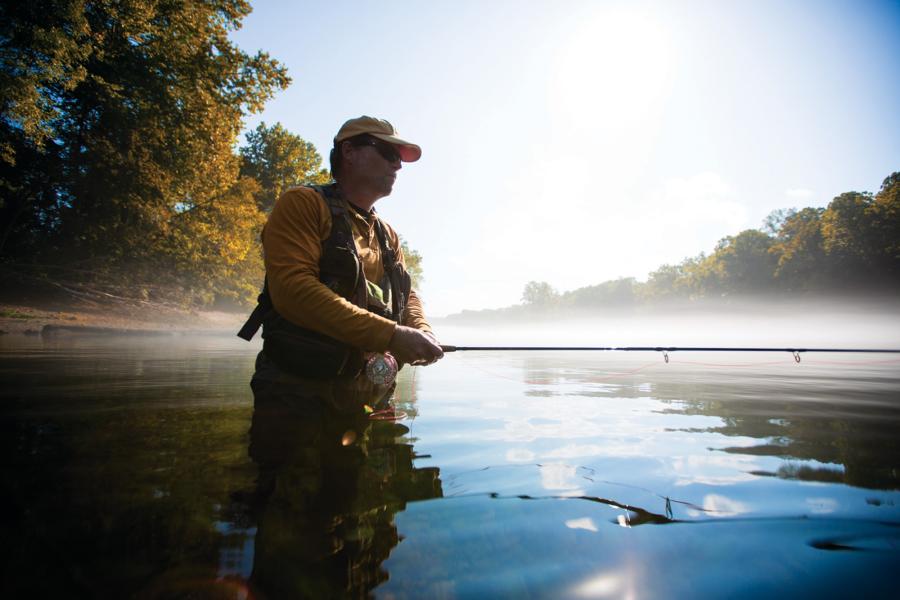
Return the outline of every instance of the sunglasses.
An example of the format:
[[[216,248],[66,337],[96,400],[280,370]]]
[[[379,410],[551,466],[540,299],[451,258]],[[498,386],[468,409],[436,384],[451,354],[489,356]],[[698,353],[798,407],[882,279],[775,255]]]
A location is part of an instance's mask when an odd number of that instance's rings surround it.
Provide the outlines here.
[[[391,163],[401,160],[401,155],[395,146],[376,138],[368,137],[357,140],[353,140],[354,145],[359,146],[373,146],[380,156],[390,163]]]

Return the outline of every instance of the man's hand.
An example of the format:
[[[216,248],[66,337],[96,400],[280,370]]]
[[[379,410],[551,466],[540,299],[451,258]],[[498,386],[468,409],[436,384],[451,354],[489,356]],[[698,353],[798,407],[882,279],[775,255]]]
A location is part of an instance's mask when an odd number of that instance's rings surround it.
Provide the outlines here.
[[[390,341],[388,350],[399,362],[417,365],[429,365],[443,357],[443,352],[432,334],[409,327],[398,325]]]

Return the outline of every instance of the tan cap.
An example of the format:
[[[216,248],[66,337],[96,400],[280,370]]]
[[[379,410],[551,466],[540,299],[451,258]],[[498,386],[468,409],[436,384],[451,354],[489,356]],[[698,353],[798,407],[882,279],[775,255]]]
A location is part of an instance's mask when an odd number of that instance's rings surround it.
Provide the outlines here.
[[[397,137],[397,132],[391,123],[387,121],[367,116],[347,120],[341,127],[334,139],[335,144],[352,137],[363,134],[368,134],[397,146],[402,162],[416,162],[421,156],[421,148],[417,145]]]

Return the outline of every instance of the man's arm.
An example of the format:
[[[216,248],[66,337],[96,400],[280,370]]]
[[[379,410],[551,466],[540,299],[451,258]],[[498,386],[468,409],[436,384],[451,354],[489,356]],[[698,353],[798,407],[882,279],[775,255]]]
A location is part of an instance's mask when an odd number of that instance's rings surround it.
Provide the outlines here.
[[[411,290],[402,319],[391,341],[390,350],[401,362],[416,364],[431,364],[443,357],[443,352],[440,347],[425,316],[422,303],[415,291]],[[389,244],[405,268],[406,264],[399,238],[394,230],[385,224]]]
[[[317,192],[308,188],[294,188],[285,192],[276,203],[263,232],[263,243],[269,290],[274,307],[280,315],[299,326],[314,330],[364,350],[381,351],[388,349],[396,327],[393,322],[354,305],[334,292],[319,281],[319,264],[322,240],[329,235],[331,227],[331,216],[324,202]]]
[[[432,329],[426,318],[421,300],[415,290],[411,290],[407,301],[406,308],[401,320],[401,324],[406,326],[426,332],[432,333]],[[391,227],[382,221],[386,232],[389,244],[403,266],[406,267],[406,263],[399,237]]]
[[[421,300],[413,289],[408,299],[406,310],[403,316],[402,324],[429,333],[433,333],[432,329],[425,316]]]

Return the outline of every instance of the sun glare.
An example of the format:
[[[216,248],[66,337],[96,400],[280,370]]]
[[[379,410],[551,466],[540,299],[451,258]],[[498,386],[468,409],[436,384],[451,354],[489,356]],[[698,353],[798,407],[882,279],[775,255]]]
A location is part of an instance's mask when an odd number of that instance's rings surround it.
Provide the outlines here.
[[[550,104],[559,147],[590,155],[594,164],[608,165],[609,170],[626,179],[639,171],[639,165],[658,128],[672,71],[672,47],[667,31],[651,13],[611,11],[598,14],[576,30],[559,54],[558,65],[551,85]]]
[[[601,131],[628,128],[643,120],[647,112],[660,103],[666,89],[670,66],[669,41],[662,26],[648,13],[619,13],[600,14],[574,34],[562,53],[554,87],[555,103],[561,113],[577,120],[584,125]]]

